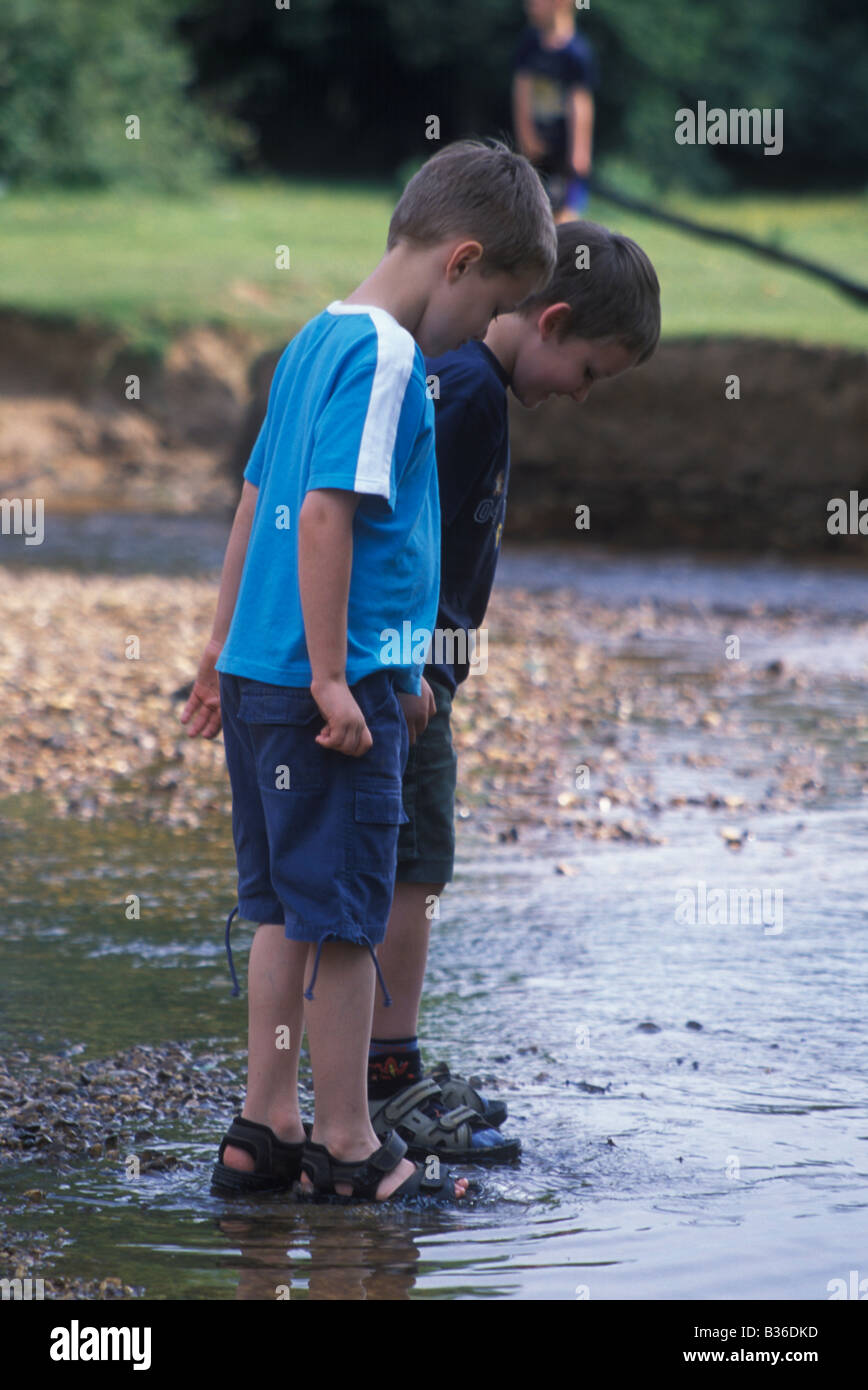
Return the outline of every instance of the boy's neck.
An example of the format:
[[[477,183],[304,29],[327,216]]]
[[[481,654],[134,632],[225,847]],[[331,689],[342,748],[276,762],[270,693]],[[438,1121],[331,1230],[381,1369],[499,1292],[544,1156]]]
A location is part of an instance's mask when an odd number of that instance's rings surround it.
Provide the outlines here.
[[[483,341],[485,345],[496,358],[510,379],[512,378],[524,323],[520,315],[512,312],[492,321]]]
[[[398,323],[414,336],[424,313],[430,292],[430,269],[424,254],[400,244],[387,253],[374,270],[343,302],[349,304],[368,305],[381,308],[391,315]]]

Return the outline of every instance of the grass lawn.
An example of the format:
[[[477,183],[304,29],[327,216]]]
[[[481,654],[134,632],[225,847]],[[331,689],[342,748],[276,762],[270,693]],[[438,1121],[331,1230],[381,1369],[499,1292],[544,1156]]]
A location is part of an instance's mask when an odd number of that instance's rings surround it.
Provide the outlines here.
[[[381,256],[394,194],[389,188],[274,180],[254,183],[224,181],[198,200],[122,192],[11,192],[0,198],[0,306],[100,321],[124,328],[134,342],[162,346],[179,326],[207,323],[233,325],[279,344],[329,301],[347,294]],[[709,243],[616,208],[598,198],[588,215],[635,237],[652,256],[663,286],[664,336],[745,335],[868,348],[868,312],[818,281],[736,250]],[[867,279],[864,233],[868,196],[756,197],[712,201],[681,197],[666,204],[675,212],[742,231],[861,279]],[[276,247],[289,246],[290,269],[275,268]]]

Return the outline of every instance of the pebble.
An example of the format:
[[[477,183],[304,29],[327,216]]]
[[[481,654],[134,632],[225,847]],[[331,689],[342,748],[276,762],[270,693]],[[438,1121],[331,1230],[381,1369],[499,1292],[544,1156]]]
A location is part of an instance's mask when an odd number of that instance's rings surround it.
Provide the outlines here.
[[[202,1059],[210,1065],[200,1067],[189,1043],[135,1047],[112,1059],[81,1065],[60,1054],[37,1060],[0,1058],[0,1086],[16,1103],[0,1114],[0,1162],[23,1158],[34,1150],[47,1150],[50,1157],[59,1160],[83,1155],[94,1160],[154,1137],[170,1112],[182,1116],[195,1107],[196,1116],[218,1128],[237,1104],[238,1076],[207,1053]],[[180,1105],[166,1107],[167,1093],[180,1100]],[[142,1121],[149,1112],[155,1126],[142,1128]],[[166,1167],[165,1155],[152,1155]]]
[[[714,687],[713,709],[705,675],[654,671],[622,654],[638,627],[649,640],[707,640],[713,616],[696,620],[657,604],[604,605],[565,589],[539,593],[513,588],[495,591],[486,620],[497,656],[481,679],[468,678],[454,706],[454,736],[461,763],[462,820],[485,806],[478,828],[495,843],[508,847],[538,827],[567,828],[584,840],[662,844],[645,819],[693,798],[657,796],[652,763],[634,737],[650,726],[669,739],[691,731],[702,736],[701,748],[681,754],[690,766],[727,766],[715,748],[752,731],[753,708],[739,697],[750,666],[731,670],[725,693]],[[112,811],[181,831],[200,826],[212,815],[225,821],[227,776],[221,740],[191,739],[179,718],[213,618],[217,584],[209,577],[108,574],[10,568],[3,571],[4,619],[0,640],[0,682],[4,691],[4,718],[0,727],[0,796],[38,791],[56,813],[88,821]],[[742,775],[773,777],[766,793],[753,797],[709,791],[697,803],[751,813],[762,804],[772,811],[802,807],[824,793],[823,749],[793,749],[756,738],[755,766]],[[739,633],[759,647],[800,628],[800,615],[762,613],[740,617]],[[868,727],[868,716],[856,712],[849,733],[855,745]],[[140,659],[127,660],[126,643],[131,633],[140,640]],[[589,783],[577,783],[578,764],[589,768]],[[728,843],[740,849],[747,835],[738,831]]]
[[[124,1299],[135,1299],[144,1296],[144,1288],[124,1284],[119,1278],[112,1276],[101,1279],[86,1279],[56,1274],[46,1276],[44,1272],[54,1248],[43,1235],[37,1234],[29,1237],[26,1250],[0,1233],[0,1269],[11,1272],[13,1278],[44,1278],[44,1298],[64,1301]],[[58,1226],[54,1236],[68,1237],[68,1231]]]

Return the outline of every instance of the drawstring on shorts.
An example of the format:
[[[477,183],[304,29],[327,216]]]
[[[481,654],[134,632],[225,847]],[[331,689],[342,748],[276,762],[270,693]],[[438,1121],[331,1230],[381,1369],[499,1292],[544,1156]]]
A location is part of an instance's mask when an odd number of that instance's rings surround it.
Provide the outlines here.
[[[379,983],[382,988],[384,1008],[392,1005],[392,999],[388,992],[376,954],[373,947],[367,938],[363,938],[362,942],[354,944],[363,944],[367,946],[372,958]],[[322,948],[325,942],[329,937],[340,940],[345,938],[338,937],[333,933],[327,933],[318,944],[313,970],[309,986],[304,992],[304,998],[310,1001],[314,999],[313,990],[319,966]]]
[[[238,913],[239,909],[237,903],[234,909],[231,911],[227,919],[225,931],[225,945],[227,953],[230,972],[233,982],[232,994],[236,998],[240,993],[237,977],[234,966],[230,942],[230,932],[233,919]]]
[[[237,903],[228,916],[225,931],[225,944],[233,987],[231,992],[233,997],[239,996],[240,990],[233,960],[230,942],[230,933],[233,920],[240,910]],[[391,1007],[392,999],[388,992],[378,959],[373,947],[367,938],[363,938],[361,943],[367,946],[372,958],[379,983],[382,990],[384,1007]],[[304,998],[310,1001],[314,999],[313,990],[318,971],[322,947],[328,938],[341,939],[333,933],[327,933],[318,943],[310,984],[304,992]]]

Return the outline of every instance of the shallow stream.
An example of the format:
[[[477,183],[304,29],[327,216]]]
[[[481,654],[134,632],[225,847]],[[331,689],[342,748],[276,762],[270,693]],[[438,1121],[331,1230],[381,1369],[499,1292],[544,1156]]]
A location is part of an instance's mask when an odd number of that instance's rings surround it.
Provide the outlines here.
[[[853,743],[868,669],[868,576],[853,570],[537,548],[505,552],[498,587],[567,587],[611,606],[646,599],[674,615],[666,637],[621,644],[618,660],[646,663],[660,681],[717,682],[712,656],[695,637],[696,613],[799,611],[800,621],[768,654],[805,679],[782,692],[758,681],[738,687],[744,735],[714,772],[681,756],[714,745],[714,730],[671,732],[632,712],[630,733],[651,751],[660,810],[652,824],[658,843],[591,842],[548,832],[492,844],[470,812],[459,823],[457,871],[434,934],[423,1033],[427,1060],[490,1078],[489,1091],[509,1102],[508,1130],[522,1137],[524,1157],[509,1168],[476,1171],[481,1191],[465,1209],[434,1213],[298,1207],[285,1200],[227,1203],[208,1195],[208,1178],[223,1125],[206,1109],[166,1118],[152,1144],[180,1160],[170,1169],[128,1178],[122,1154],[115,1159],[0,1163],[7,1236],[47,1247],[40,1273],[98,1280],[113,1276],[150,1298],[827,1299],[830,1280],[868,1277],[868,1120],[865,994],[868,963],[867,742]],[[190,1042],[204,1065],[229,1064],[242,1096],[246,1002],[231,998],[222,941],[223,915],[234,899],[229,814],[183,835],[122,821],[58,822],[29,796],[1,826],[3,873],[0,1043],[9,1062],[64,1052],[84,1064],[137,1045]],[[827,750],[824,794],[794,811],[710,811],[701,800],[723,785],[754,803],[771,740]],[[147,517],[118,554],[100,522],[69,521],[38,561],[106,570],[155,563]],[[225,527],[186,520],[169,568],[198,574],[219,564]],[[141,895],[142,920],[128,922],[120,905],[130,890]],[[240,965],[250,933],[240,931]]]

